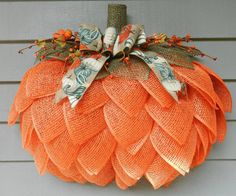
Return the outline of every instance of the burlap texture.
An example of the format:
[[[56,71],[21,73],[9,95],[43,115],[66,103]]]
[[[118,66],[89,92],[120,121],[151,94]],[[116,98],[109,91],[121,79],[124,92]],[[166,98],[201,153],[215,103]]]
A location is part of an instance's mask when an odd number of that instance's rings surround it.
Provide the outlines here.
[[[165,90],[151,71],[147,81],[115,76],[108,77],[94,81],[79,104],[72,110],[67,99],[58,104],[54,104],[54,94],[59,88],[64,69],[63,63],[56,60],[48,60],[38,64],[29,70],[23,78],[9,114],[9,124],[13,124],[19,115],[23,147],[31,153],[35,160],[36,166],[40,174],[48,172],[65,181],[83,183],[88,182],[103,186],[115,180],[116,184],[122,189],[132,186],[143,176],[156,188],[169,185],[178,175],[187,173],[190,169],[202,163],[206,158],[213,144],[224,139],[226,128],[224,113],[231,110],[232,105],[230,93],[219,76],[205,66],[196,62],[193,63],[194,70],[172,65],[178,79],[183,80],[187,85],[187,96],[179,96],[179,102],[175,101]]]
[[[116,59],[112,60],[109,64],[108,70],[110,73],[111,74],[118,77],[125,77],[129,79],[143,80],[147,80],[149,76],[150,70],[150,68],[140,59],[137,57],[133,56],[131,57],[130,58],[128,64],[123,61],[120,59]]]
[[[127,9],[126,5],[122,4],[108,4],[108,12],[107,23],[107,27],[115,27],[119,33],[121,31],[122,27],[126,25],[127,23]]]

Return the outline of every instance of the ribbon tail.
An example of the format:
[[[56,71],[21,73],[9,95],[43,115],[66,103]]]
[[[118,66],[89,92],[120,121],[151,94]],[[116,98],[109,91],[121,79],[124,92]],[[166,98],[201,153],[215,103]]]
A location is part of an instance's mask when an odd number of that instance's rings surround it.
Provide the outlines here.
[[[101,69],[106,61],[108,57],[102,56],[98,58],[87,58],[83,59],[78,67],[74,69],[68,71],[65,75],[62,80],[62,89],[59,90],[56,94],[55,100],[58,102],[63,99],[63,98],[68,97],[70,103],[72,108],[74,108],[82,98],[85,93],[89,87],[95,79],[98,73]]]
[[[143,52],[139,50],[134,50],[129,54],[136,56],[140,58],[147,64],[157,77],[163,86],[173,98],[177,101],[178,101],[178,97],[177,94],[181,89],[181,83],[175,77],[172,69],[168,62],[162,57],[159,56],[155,53],[150,51],[146,52]]]
[[[178,98],[177,94],[181,89],[181,85],[180,81],[179,81],[175,79],[170,79],[172,80],[167,80],[161,81],[161,82],[164,87],[173,98],[177,101],[178,101]]]

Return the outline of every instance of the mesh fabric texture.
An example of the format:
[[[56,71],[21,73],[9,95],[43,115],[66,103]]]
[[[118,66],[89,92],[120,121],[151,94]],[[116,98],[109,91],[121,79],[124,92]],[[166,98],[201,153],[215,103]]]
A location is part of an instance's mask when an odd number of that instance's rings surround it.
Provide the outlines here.
[[[194,62],[194,70],[172,65],[174,71],[178,79],[185,82],[187,86],[187,96],[179,96],[179,102],[175,101],[165,90],[153,73],[151,72],[147,80],[138,80],[134,78],[111,76],[94,81],[76,108],[72,109],[67,99],[58,104],[54,103],[55,92],[60,88],[60,82],[65,72],[63,62],[56,60],[46,60],[31,68],[24,76],[20,85],[9,114],[8,124],[14,124],[19,116],[23,147],[34,157],[36,166],[40,174],[48,172],[67,182],[73,182],[84,183],[88,182],[103,186],[113,181],[122,189],[135,185],[140,178],[144,177],[156,188],[169,185],[177,176],[186,174],[190,169],[204,162],[213,144],[224,139],[226,130],[226,125],[224,113],[231,111],[232,105],[231,96],[224,83],[218,75],[204,65]]]

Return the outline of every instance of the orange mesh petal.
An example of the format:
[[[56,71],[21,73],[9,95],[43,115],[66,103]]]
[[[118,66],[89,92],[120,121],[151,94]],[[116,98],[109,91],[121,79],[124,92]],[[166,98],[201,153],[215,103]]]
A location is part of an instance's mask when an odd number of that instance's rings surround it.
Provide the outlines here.
[[[40,142],[38,137],[35,131],[36,130],[33,130],[31,135],[30,138],[29,142],[26,148],[27,151],[33,156],[34,156],[34,154],[37,148],[38,143]]]
[[[154,158],[156,153],[149,139],[148,139],[144,145],[140,150],[139,152],[134,155],[131,154],[124,149],[118,146],[115,153],[116,155],[116,157],[121,166],[127,174],[128,175],[132,178],[137,180],[141,178],[146,171],[148,167],[152,162]]]
[[[192,126],[193,116],[193,109],[192,102],[188,100],[181,99],[170,107],[168,108],[163,108],[154,98],[150,97],[145,107],[150,116],[155,120],[158,125],[176,141],[180,144],[184,144],[188,136]]]
[[[36,130],[32,130],[30,134],[28,135],[27,142],[28,142],[26,146],[25,147],[26,149],[34,158],[35,165],[37,169],[39,174],[42,175],[46,172],[47,168],[47,166],[49,159],[48,154],[47,154],[43,145],[40,141],[35,131]],[[29,108],[28,111],[30,111]],[[26,118],[25,116],[24,118]]]
[[[225,113],[223,104],[221,100],[217,94],[216,96],[216,104],[217,108],[216,106],[216,111],[219,110],[221,110],[223,114]]]
[[[89,175],[83,168],[79,163],[77,160],[76,165],[76,166],[79,171],[82,175],[88,182],[96,184],[100,186],[104,186],[111,182],[114,178],[114,171],[112,167],[111,161],[108,161],[101,171],[96,175]]]
[[[194,108],[194,117],[198,119],[200,121],[210,129],[215,136],[216,134],[216,118],[215,109],[206,101],[202,95],[195,90],[191,88],[189,88],[188,95],[189,93],[189,98],[192,100]]]
[[[180,173],[176,171],[177,172],[174,172],[163,186],[164,187],[166,188],[170,186],[173,181],[180,175]]]
[[[78,112],[81,113],[88,113],[92,112],[98,108],[104,105],[110,99],[108,95],[106,93],[103,88],[102,82],[100,81],[94,81],[88,89],[76,107]]]
[[[76,166],[75,162],[73,162],[70,166],[69,168],[64,168],[66,169],[59,168],[59,169],[64,176],[65,174],[65,176],[70,178],[79,183],[83,184],[87,182],[85,178],[81,175]]]
[[[135,183],[136,185],[137,179],[134,179],[129,176],[124,170],[121,166],[116,157],[117,156],[112,156],[111,158],[113,169],[114,169],[117,176],[119,176],[119,177],[123,183],[127,185],[128,186],[133,186]]]
[[[34,129],[34,128],[32,120],[31,110],[32,109],[28,108],[22,113],[20,120],[20,126],[21,132],[22,144],[23,148],[27,148],[29,145],[31,141],[31,136]]]
[[[140,150],[146,141],[150,134],[149,132],[148,134],[133,144],[129,145],[126,150],[131,154],[134,155]]]
[[[143,88],[140,84],[140,83],[135,80],[126,79],[124,78],[112,77],[108,77],[104,80],[103,81],[103,85],[104,89],[109,96],[112,100],[117,105],[129,115],[132,116],[137,115],[142,109],[148,96],[148,94]]]
[[[72,109],[69,102],[67,101],[68,102],[64,102],[63,108],[64,112],[64,116],[67,128],[70,136],[74,144],[82,144],[89,140],[92,137],[102,131],[106,128],[106,124],[104,119],[103,108],[101,107],[97,109],[90,113],[82,114],[80,113],[79,108],[80,107],[76,107]]]
[[[214,87],[216,93],[220,99],[222,103],[224,108],[224,112],[232,112],[232,98],[230,93],[228,89],[225,85],[225,84],[215,78],[212,78],[212,80]]]
[[[195,154],[193,158],[192,165],[191,163],[191,168],[193,168],[203,163],[205,159],[204,150],[204,149],[199,136],[198,137],[198,138],[196,146]]]
[[[217,126],[217,138],[219,142],[222,142],[224,139],[226,134],[227,126],[224,113],[222,111],[218,110],[217,112],[216,110]]]
[[[63,61],[55,60],[47,60],[41,62],[34,67],[28,77],[26,87],[26,91],[28,96],[32,98],[38,98],[54,94],[57,90],[58,89],[64,74],[64,63]]]
[[[213,82],[214,89],[216,93],[219,97],[221,100],[223,104],[224,110],[226,112],[231,112],[232,110],[232,98],[230,92],[222,79],[212,70],[206,66],[201,64],[197,62],[194,62],[194,64],[200,67],[204,70],[210,74],[212,82]]]
[[[53,162],[49,160],[47,166],[47,168],[48,172],[62,180],[66,182],[72,182],[75,181],[71,178],[67,177],[63,174],[62,173]]]
[[[38,136],[43,143],[45,142],[49,142],[50,141],[59,135],[66,130],[66,126],[64,120],[63,114],[62,105],[54,103],[54,96],[48,96],[50,97],[46,97],[39,99],[35,100],[31,107],[31,111],[32,115],[33,123]]]
[[[170,107],[175,101],[172,97],[164,88],[153,72],[151,70],[148,80],[139,81],[142,85],[153,98],[163,107]]]
[[[150,136],[151,140],[151,141],[154,147],[157,152],[163,159],[180,173],[183,175],[187,172],[189,172],[190,166],[192,162],[194,154],[196,148],[197,136],[197,132],[195,127],[193,126],[190,133],[189,137],[187,139],[186,143],[181,146],[171,137],[159,126],[155,123],[151,134]]]
[[[47,143],[44,143],[45,148],[52,162],[60,168],[69,168],[70,166],[76,158],[78,153],[79,147],[78,145],[73,145],[72,141],[71,140],[67,131],[66,131],[51,141]]]
[[[42,143],[40,142],[39,141],[36,149],[34,153],[34,159],[36,167],[39,173],[39,174],[43,175],[46,171],[47,170],[47,166],[49,159],[47,152],[46,152],[44,147]]]
[[[22,79],[15,97],[15,110],[19,113],[23,112],[26,109],[33,103],[33,99],[31,99],[28,95],[27,97],[26,90],[27,79],[29,74],[31,70],[29,70],[24,76]]]
[[[202,69],[198,66],[194,66],[194,69],[187,69],[183,67],[177,66],[173,66],[175,74],[179,77],[178,78],[182,80],[186,83],[193,87],[197,90],[208,100],[210,104],[214,106],[215,104],[215,94],[212,82],[210,76]]]
[[[15,97],[14,100],[11,106],[8,116],[8,125],[14,125],[16,122],[19,116],[19,114],[16,109],[15,102]]]
[[[106,129],[100,133],[93,138],[91,139],[80,148],[79,153],[77,159],[80,164],[86,171],[88,173],[91,175],[95,175],[99,173],[101,170],[106,164],[106,163],[110,158],[113,152],[116,145],[116,141],[115,140],[108,129]]]
[[[194,123],[195,126],[200,139],[200,141],[203,147],[204,153],[205,158],[207,155],[209,144],[208,134],[209,130],[199,121],[196,119],[195,118]]]
[[[220,98],[216,95],[216,100],[218,108],[216,111],[216,121],[217,137],[218,141],[221,142],[224,140],[226,134],[227,126],[224,111],[225,113],[225,108]]]
[[[155,188],[153,189],[157,189],[159,188],[168,182],[170,177],[175,173],[178,172],[172,167],[163,159],[157,154],[154,159],[154,160],[150,166],[149,166],[147,171],[146,171],[145,175],[148,180],[152,185]]]
[[[116,185],[121,189],[124,190],[128,188],[128,186],[119,178],[120,177],[116,175],[115,178]]]
[[[131,117],[128,115],[113,102],[111,101],[104,106],[104,114],[106,122],[109,128],[109,129],[115,138],[122,147],[127,147],[131,144],[135,143],[136,142],[147,134],[151,129],[153,124],[153,120],[151,118],[145,110],[140,111],[140,113],[136,116]]]
[[[213,134],[212,134],[211,130],[209,133],[208,131],[208,135],[209,141],[211,145],[216,143],[217,139],[217,136]]]
[[[209,129],[207,129],[201,122],[196,119],[194,120],[194,124],[196,128],[198,134],[198,138],[196,148],[195,154],[193,160],[191,167],[195,167],[199,165],[205,161],[206,157],[207,157],[209,149],[209,140],[208,135]]]

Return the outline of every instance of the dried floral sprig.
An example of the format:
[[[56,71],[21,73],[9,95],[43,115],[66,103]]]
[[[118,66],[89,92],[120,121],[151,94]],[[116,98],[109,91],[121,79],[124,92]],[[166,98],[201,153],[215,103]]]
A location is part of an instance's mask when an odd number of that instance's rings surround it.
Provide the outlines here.
[[[22,54],[24,50],[29,49],[30,49],[36,46],[40,48],[40,49],[33,54],[36,56],[36,60],[40,60],[39,61],[47,59],[54,58],[65,61],[66,62],[72,61],[73,63],[73,59],[80,56],[79,46],[80,42],[79,38],[78,37],[78,32],[74,32],[74,33],[69,29],[63,30],[65,29],[61,29],[54,33],[52,38],[40,40],[37,40],[32,44],[18,51],[18,52]]]
[[[190,55],[193,56],[199,56],[203,57],[205,56],[213,60],[217,60],[217,58],[216,57],[212,57],[204,53],[200,50],[195,47],[194,45],[190,46],[183,45],[183,42],[189,43],[187,42],[192,42],[190,33],[189,35],[188,33],[185,37],[177,37],[176,35],[170,36],[172,37],[167,37],[166,34],[156,34],[156,33],[147,38],[147,43],[150,44],[163,44],[167,47],[174,47],[184,51]]]
[[[52,35],[52,38],[40,40],[37,40],[32,44],[18,51],[22,54],[24,50],[32,48],[36,46],[40,48],[39,50],[34,53],[37,61],[47,60],[53,58],[65,61],[65,64],[69,62],[69,63],[73,63],[74,60],[82,55],[86,55],[86,51],[80,51],[80,40],[77,32],[73,32],[69,29],[63,30],[65,29],[60,29]],[[186,45],[182,44],[192,42],[190,34],[188,34],[184,37],[179,37],[175,35],[168,37],[165,33],[158,34],[156,33],[146,38],[146,44],[142,45],[143,48],[148,48],[158,52],[162,55],[168,60],[172,63],[189,68],[193,68],[192,65],[192,61],[190,57],[198,56],[203,57],[205,56],[211,59],[216,60],[217,58],[209,56],[198,49],[193,45]],[[124,59],[125,64],[129,64],[129,59],[128,58]],[[90,55],[92,54],[90,51]]]

